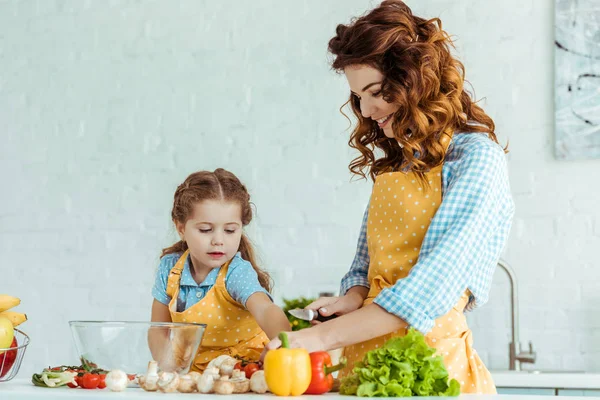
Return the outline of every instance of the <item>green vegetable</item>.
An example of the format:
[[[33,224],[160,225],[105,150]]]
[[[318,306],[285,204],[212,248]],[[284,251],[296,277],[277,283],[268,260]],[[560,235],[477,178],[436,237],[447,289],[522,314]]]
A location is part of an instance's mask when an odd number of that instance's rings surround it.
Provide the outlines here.
[[[290,322],[293,331],[296,331],[307,328],[311,326],[310,322],[299,319],[291,315],[288,311],[292,309],[298,308],[303,309],[315,300],[315,299],[300,297],[302,298],[290,299],[283,299],[285,305],[283,309]]]
[[[80,358],[81,364],[81,368],[89,372],[92,371],[97,370],[98,368],[97,364],[94,363],[88,360],[86,357],[82,356]]]
[[[32,379],[32,383],[36,386],[53,388],[63,386],[69,383],[75,383],[75,379],[74,379],[77,374],[76,372],[68,371],[52,371],[48,369],[44,369],[41,374],[33,374]]]
[[[363,397],[397,397],[420,396],[458,396],[460,392],[460,384],[454,379],[448,381],[448,373],[441,356],[434,356],[436,350],[427,345],[422,334],[411,328],[406,336],[391,339],[381,348],[367,352],[362,361],[356,363],[352,374],[342,379],[340,387],[340,394],[347,395],[355,395]]]

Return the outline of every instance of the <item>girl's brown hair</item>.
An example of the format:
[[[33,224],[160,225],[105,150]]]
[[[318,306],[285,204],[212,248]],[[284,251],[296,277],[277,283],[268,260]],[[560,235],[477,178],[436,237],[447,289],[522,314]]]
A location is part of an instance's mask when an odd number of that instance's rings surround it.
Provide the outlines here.
[[[348,144],[362,153],[348,166],[351,172],[366,178],[365,168],[372,179],[382,172],[403,170],[408,167],[422,179],[427,171],[443,162],[447,150],[440,143],[440,136],[447,131],[476,132],[486,133],[489,138],[497,143],[494,121],[471,98],[464,88],[465,78],[464,65],[451,55],[452,42],[438,18],[426,20],[413,15],[411,9],[400,0],[385,0],[378,7],[347,25],[339,24],[336,29],[336,35],[329,42],[329,51],[334,56],[332,67],[340,73],[348,66],[366,65],[377,69],[383,74],[382,91],[383,100],[400,105],[393,117],[392,126],[395,136],[394,140],[386,137],[375,121],[361,115],[359,98],[351,94],[349,103],[359,122],[352,134]],[[376,160],[373,151],[377,147],[383,151],[384,156]]]
[[[177,187],[174,197],[173,208],[171,214],[174,223],[178,222],[184,224],[192,216],[194,205],[205,200],[215,200],[238,203],[241,207],[242,213],[241,219],[244,227],[251,222],[253,214],[250,201],[250,196],[246,188],[234,174],[220,167],[213,172],[207,171],[201,171],[190,174],[183,183]],[[259,282],[267,291],[271,291],[272,285],[270,275],[259,267],[253,246],[246,234],[242,233],[239,250],[243,259],[249,261],[257,273]],[[173,253],[185,252],[188,248],[186,241],[181,240],[171,246],[162,250],[162,256]]]

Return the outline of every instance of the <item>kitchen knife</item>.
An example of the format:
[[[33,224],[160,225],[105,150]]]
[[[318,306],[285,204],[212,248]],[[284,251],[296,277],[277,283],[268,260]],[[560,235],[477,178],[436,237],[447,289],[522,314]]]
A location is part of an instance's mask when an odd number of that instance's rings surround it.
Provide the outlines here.
[[[299,308],[295,309],[289,310],[289,313],[293,316],[300,319],[308,321],[316,320],[320,322],[324,322],[337,317],[337,315],[325,316],[320,315],[317,311],[309,309],[300,309]]]

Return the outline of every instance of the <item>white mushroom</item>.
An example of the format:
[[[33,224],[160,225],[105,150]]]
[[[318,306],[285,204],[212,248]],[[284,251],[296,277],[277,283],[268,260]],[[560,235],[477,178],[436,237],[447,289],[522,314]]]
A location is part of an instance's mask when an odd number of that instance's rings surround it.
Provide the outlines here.
[[[179,385],[179,377],[177,373],[169,372],[161,372],[159,375],[159,379],[157,383],[158,389],[162,392],[167,393],[171,393],[176,392]]]
[[[220,368],[221,365],[224,361],[229,360],[233,360],[238,361],[236,359],[228,355],[220,355],[209,362],[208,366],[207,364],[207,369],[214,368],[212,367]]]
[[[264,370],[260,370],[251,375],[250,382],[250,387],[251,391],[256,393],[263,394],[267,392],[268,388],[265,377]]]
[[[238,370],[234,370],[230,381],[233,385],[234,393],[247,393],[250,389],[250,380],[246,378],[244,371]]]
[[[195,382],[199,381],[198,380],[202,375],[201,373],[196,371],[191,371],[193,372],[189,372],[188,374],[192,379]]]
[[[220,394],[230,394],[234,393],[234,385],[227,376],[224,376],[214,382],[214,389],[215,393]]]
[[[138,382],[141,388],[147,391],[156,391],[158,387],[157,383],[159,378],[158,371],[158,365],[156,361],[153,360],[148,363],[147,371],[145,375],[138,376]]]
[[[120,370],[112,370],[106,375],[105,380],[106,386],[109,390],[113,391],[118,392],[122,391],[126,389],[129,382],[129,378],[125,372]]]
[[[179,376],[179,382],[177,390],[178,391],[182,393],[191,393],[196,391],[197,389],[196,381],[194,379],[190,374],[187,374]]]
[[[235,365],[238,363],[238,360],[234,358],[230,357],[229,358],[222,361],[219,366],[220,372],[222,376],[231,376],[234,370]]]
[[[199,392],[205,394],[213,392],[214,388],[214,384],[215,380],[219,379],[219,372],[218,368],[213,367],[207,368],[201,376],[197,381],[197,388]]]
[[[242,370],[234,370],[232,373],[231,378],[232,380],[246,378],[245,372]]]

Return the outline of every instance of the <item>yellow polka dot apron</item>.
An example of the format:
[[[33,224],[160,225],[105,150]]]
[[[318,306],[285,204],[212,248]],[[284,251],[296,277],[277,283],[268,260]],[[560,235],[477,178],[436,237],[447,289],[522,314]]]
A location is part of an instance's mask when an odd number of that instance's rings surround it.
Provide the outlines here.
[[[430,223],[442,200],[442,164],[428,172],[425,176],[429,186],[424,185],[415,174],[402,172],[386,172],[377,176],[372,192],[367,224],[367,241],[370,260],[368,275],[370,290],[363,306],[372,303],[374,299],[383,289],[393,286],[397,280],[405,278],[417,262],[421,245]],[[470,294],[467,290],[452,309],[445,315],[436,320],[434,328],[425,337],[427,343],[438,350],[436,354],[442,356],[450,377],[455,379],[461,384],[461,393],[497,393],[491,376],[472,346],[472,335],[463,312]],[[405,335],[407,330],[403,329],[398,331],[344,348],[344,354],[348,360],[348,366],[340,372],[340,376],[344,376],[351,372],[355,362],[361,361],[367,351],[380,347],[391,338]],[[443,135],[441,142],[447,148],[451,135]]]
[[[269,339],[248,310],[229,295],[226,288],[225,279],[230,261],[221,267],[214,286],[207,292],[204,298],[194,305],[182,312],[177,312],[177,297],[179,293],[181,274],[190,251],[186,251],[179,259],[170,272],[167,285],[167,293],[171,298],[169,310],[173,322],[186,322],[206,324],[206,329],[190,370],[202,372],[210,361],[220,355],[227,355],[253,361],[258,361],[265,345]]]

